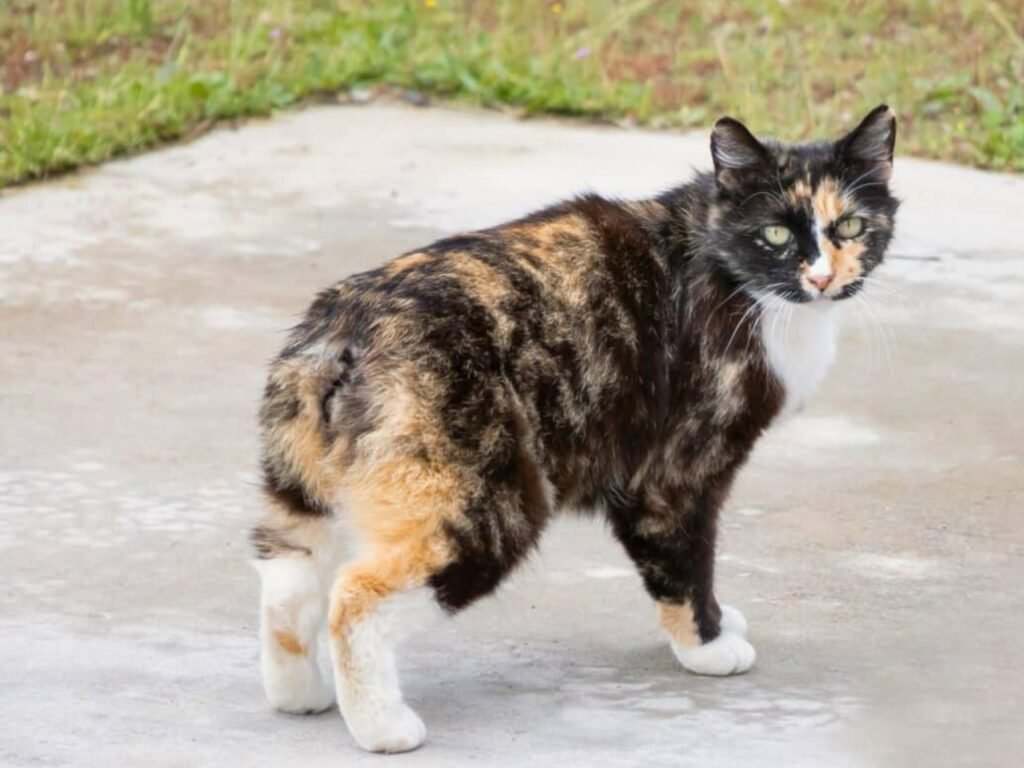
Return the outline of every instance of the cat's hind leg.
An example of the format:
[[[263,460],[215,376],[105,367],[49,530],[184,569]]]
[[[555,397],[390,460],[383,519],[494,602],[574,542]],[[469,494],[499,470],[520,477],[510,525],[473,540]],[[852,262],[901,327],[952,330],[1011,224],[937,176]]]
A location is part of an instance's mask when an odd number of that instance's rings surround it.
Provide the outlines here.
[[[285,514],[272,515],[251,534],[258,558],[252,562],[261,579],[260,620],[260,670],[265,693],[271,705],[280,711],[298,714],[309,714],[325,711],[334,703],[334,690],[324,679],[317,661],[317,643],[326,608],[325,579],[330,570],[332,554],[329,523],[321,519],[289,519]]]
[[[432,620],[454,612],[494,589],[506,573],[530,551],[550,512],[543,480],[534,463],[518,447],[491,465],[495,478],[484,478],[474,467],[427,460],[421,456],[375,454],[373,461],[353,468],[347,477],[344,513],[360,545],[360,555],[339,571],[330,596],[329,631],[339,708],[354,739],[364,750],[399,753],[419,747],[427,734],[421,720],[405,702],[396,672],[395,648],[405,637],[420,636]]]
[[[347,565],[339,574],[331,594],[330,640],[339,708],[351,735],[360,747],[371,752],[406,752],[421,746],[426,736],[426,729],[420,717],[405,703],[399,682],[395,654],[397,645],[412,634],[422,631],[443,615],[431,589],[424,585],[425,577],[411,572],[408,566],[416,561],[416,553],[396,549],[391,555],[363,560]]]

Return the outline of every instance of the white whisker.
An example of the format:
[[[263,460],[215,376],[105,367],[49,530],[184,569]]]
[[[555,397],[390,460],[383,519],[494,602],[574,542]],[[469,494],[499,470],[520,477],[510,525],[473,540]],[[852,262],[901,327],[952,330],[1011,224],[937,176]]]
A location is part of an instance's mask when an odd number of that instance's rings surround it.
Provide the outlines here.
[[[754,301],[743,314],[733,331],[726,345],[723,355],[727,357],[733,341],[739,331],[743,326],[750,313],[757,310],[760,306],[758,302]]]
[[[865,294],[858,294],[859,304],[864,308],[873,330],[877,335],[889,375],[893,375],[894,370],[892,348],[895,342],[890,330],[883,321],[877,309]]]

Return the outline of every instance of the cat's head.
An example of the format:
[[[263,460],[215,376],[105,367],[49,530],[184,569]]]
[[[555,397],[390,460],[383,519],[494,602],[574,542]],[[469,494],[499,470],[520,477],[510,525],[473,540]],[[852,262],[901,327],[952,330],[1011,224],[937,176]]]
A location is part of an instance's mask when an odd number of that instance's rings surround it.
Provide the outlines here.
[[[726,117],[716,122],[711,139],[717,194],[709,215],[708,245],[727,270],[754,296],[775,295],[796,303],[847,298],[862,289],[866,277],[881,262],[892,237],[898,202],[889,191],[896,131],[895,115],[884,105],[873,110],[853,131],[837,141],[790,145],[770,140],[759,141],[739,121]]]

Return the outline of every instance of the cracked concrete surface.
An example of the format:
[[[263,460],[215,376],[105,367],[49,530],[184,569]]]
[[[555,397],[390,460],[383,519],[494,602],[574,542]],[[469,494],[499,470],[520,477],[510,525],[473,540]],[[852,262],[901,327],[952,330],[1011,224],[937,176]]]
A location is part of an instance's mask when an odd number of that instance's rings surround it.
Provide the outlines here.
[[[402,666],[407,695],[431,731],[423,750],[387,759],[358,753],[334,712],[308,719],[274,714],[264,704],[256,670],[256,577],[246,564],[245,529],[257,515],[254,414],[266,363],[315,291],[336,279],[454,230],[489,225],[586,188],[629,197],[652,194],[709,164],[705,138],[509,120],[495,115],[374,106],[309,109],[55,182],[6,192],[0,202],[0,763],[11,766],[364,765],[389,760],[411,766],[509,765],[604,766],[1015,766],[1024,761],[1022,430],[1024,348],[1024,179],[899,158],[895,184],[906,201],[893,254],[865,304],[849,306],[839,362],[810,409],[763,441],[724,512],[718,588],[723,599],[745,610],[760,660],[750,675],[722,680],[689,677],[674,662],[638,580],[609,534],[596,522],[565,518],[550,531],[540,552],[498,595],[405,647]]]

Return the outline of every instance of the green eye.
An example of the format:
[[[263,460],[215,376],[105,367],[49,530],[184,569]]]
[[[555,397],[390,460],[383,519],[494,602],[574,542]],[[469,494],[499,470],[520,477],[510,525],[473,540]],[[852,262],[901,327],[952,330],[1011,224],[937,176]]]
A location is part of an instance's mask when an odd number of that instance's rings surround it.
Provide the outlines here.
[[[846,239],[851,239],[859,236],[864,231],[864,219],[860,217],[853,217],[842,220],[836,227],[836,234],[839,238]]]
[[[788,243],[792,238],[792,233],[787,227],[779,225],[769,225],[762,228],[761,233],[764,240],[773,246],[779,247]]]

